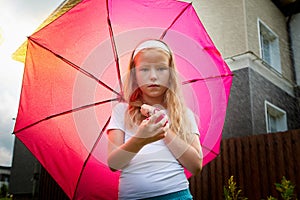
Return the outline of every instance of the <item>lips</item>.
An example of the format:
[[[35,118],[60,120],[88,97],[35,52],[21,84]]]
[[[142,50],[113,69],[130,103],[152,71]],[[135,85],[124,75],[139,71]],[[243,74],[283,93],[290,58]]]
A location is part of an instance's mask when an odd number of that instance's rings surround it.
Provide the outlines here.
[[[156,84],[150,84],[152,85],[148,85],[148,87],[152,88],[156,88],[161,86]]]

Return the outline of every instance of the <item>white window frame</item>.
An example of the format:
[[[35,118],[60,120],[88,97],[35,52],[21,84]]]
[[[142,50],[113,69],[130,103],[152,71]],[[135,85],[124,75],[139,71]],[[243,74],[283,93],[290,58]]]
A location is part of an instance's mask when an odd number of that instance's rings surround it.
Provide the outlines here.
[[[265,117],[266,127],[267,133],[276,132],[286,131],[288,129],[287,126],[287,116],[286,111],[285,111],[282,109],[267,101],[265,101]],[[276,119],[276,124],[275,131],[270,125],[270,116],[271,116]]]
[[[264,62],[281,74],[282,70],[281,69],[281,63],[280,52],[279,39],[278,35],[270,28],[260,19],[259,18],[257,23],[258,27],[259,46],[260,50],[260,56]],[[264,41],[268,41],[269,43],[269,49],[268,51],[269,55],[269,59],[265,57],[264,52],[264,51],[263,39],[267,39],[265,40]],[[265,37],[262,36],[264,35]]]

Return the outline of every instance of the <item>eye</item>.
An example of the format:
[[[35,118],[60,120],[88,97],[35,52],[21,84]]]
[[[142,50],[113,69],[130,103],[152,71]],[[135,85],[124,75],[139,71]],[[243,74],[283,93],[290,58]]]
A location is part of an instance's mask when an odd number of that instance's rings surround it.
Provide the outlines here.
[[[139,71],[145,72],[149,71],[149,68],[145,67],[139,67]]]
[[[156,69],[159,71],[164,71],[169,69],[169,67],[167,66],[160,66]]]

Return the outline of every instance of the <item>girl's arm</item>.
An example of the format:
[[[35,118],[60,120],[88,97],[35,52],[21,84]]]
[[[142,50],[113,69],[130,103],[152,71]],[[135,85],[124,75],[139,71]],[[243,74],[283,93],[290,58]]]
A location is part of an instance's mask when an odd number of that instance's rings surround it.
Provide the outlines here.
[[[203,159],[202,150],[199,139],[197,134],[194,134],[194,135],[190,144],[189,144],[183,140],[172,131],[169,129],[164,140],[169,149],[178,161],[188,170],[194,175],[196,175],[201,171],[202,167],[202,163]]]
[[[124,168],[142,148],[144,146],[148,144],[159,140],[165,138],[165,133],[169,127],[165,126],[168,119],[166,115],[158,123],[157,120],[163,113],[163,111],[160,112],[158,112],[147,119],[142,121],[135,135],[128,140],[124,143],[124,138],[125,133],[122,131],[117,129],[113,129],[108,131],[108,137],[109,141],[108,148],[108,164],[112,171],[115,171]]]
[[[189,144],[183,140],[172,131],[168,129],[166,136],[164,140],[169,149],[178,161],[187,169],[194,175],[198,174],[201,171],[202,167],[202,161],[203,159],[202,150],[199,139],[197,134],[194,134],[190,144]],[[156,113],[158,109],[152,106],[146,105],[148,104],[143,104],[141,108],[141,113],[146,116],[152,115],[152,114]]]
[[[108,147],[108,164],[111,170],[114,171],[121,169],[127,165],[130,161],[139,151],[143,146],[140,141],[133,137],[125,143],[124,142],[124,132],[120,130],[116,129],[112,129],[114,130],[109,130],[108,135],[109,142]]]

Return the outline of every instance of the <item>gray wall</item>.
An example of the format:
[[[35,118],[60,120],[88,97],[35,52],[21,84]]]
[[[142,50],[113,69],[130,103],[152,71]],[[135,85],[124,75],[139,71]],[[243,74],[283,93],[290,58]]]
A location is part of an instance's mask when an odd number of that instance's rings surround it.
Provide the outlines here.
[[[197,0],[192,2],[200,19],[212,40],[224,58],[228,58],[234,56],[250,51],[261,58],[260,51],[258,25],[258,19],[262,20],[279,38],[280,54],[282,77],[292,82],[293,82],[293,67],[291,63],[288,38],[289,38],[285,16],[282,13],[271,0],[232,0],[228,1],[220,0]],[[299,33],[298,35],[298,42],[299,40]]]
[[[249,68],[245,68],[240,70],[234,71],[234,75],[232,84],[231,91],[228,104],[227,113],[223,130],[223,137],[228,138],[236,136],[251,135],[253,131],[252,130],[251,104],[250,92],[249,77]]]
[[[250,73],[251,97],[252,101],[253,133],[257,134],[266,132],[265,111],[264,104],[265,100],[282,109],[286,111],[287,115],[287,125],[289,130],[293,129],[300,128],[299,107],[297,104],[297,99],[291,96],[284,91],[279,88],[254,71],[250,69]]]
[[[33,156],[30,151],[26,148],[22,142],[16,138],[15,141],[14,150],[13,163],[11,171],[10,184],[10,188],[9,186],[10,193],[16,195],[20,194],[25,195],[27,194],[32,195],[33,191],[34,183],[34,173],[37,173],[39,170],[39,166],[38,162]]]
[[[238,136],[243,136],[255,134],[266,133],[265,110],[265,100],[286,111],[287,113],[287,121],[288,129],[295,129],[300,128],[300,114],[299,107],[297,104],[297,99],[291,96],[273,84],[258,73],[248,67],[234,71],[234,75],[233,82],[228,105],[227,114],[223,131],[223,138],[228,138]]]
[[[291,39],[293,53],[294,59],[294,64],[296,75],[296,79],[297,85],[300,85],[300,13],[297,14],[292,16],[290,21],[290,25]]]

